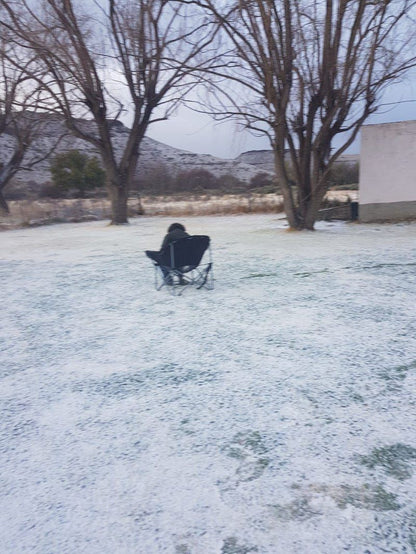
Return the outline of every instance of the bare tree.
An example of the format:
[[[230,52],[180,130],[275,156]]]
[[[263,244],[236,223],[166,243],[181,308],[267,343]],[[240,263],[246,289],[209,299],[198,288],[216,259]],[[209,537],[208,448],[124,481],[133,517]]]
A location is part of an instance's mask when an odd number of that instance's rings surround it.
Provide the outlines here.
[[[41,83],[55,101],[56,109],[64,115],[68,128],[77,136],[89,142],[100,152],[107,176],[107,185],[112,204],[112,224],[126,223],[128,191],[134,177],[140,153],[140,145],[149,125],[170,116],[176,107],[198,82],[203,63],[210,64],[208,52],[211,39],[211,29],[203,15],[195,16],[196,7],[172,0],[43,0],[35,3],[30,0],[0,0],[0,4],[7,13],[7,26],[15,32],[15,40],[41,58],[48,75]],[[122,117],[129,117],[129,134],[121,149],[114,121]],[[84,117],[92,118],[90,123],[85,123]]]
[[[55,149],[60,139],[60,137],[39,155],[35,152],[29,153],[30,147],[43,133],[46,122],[39,113],[46,108],[45,100],[37,82],[41,77],[35,56],[15,46],[8,35],[6,28],[2,30],[0,41],[0,136],[10,136],[11,151],[10,155],[4,154],[5,158],[0,161],[0,210],[9,214],[8,204],[4,196],[4,190],[18,171],[31,171],[35,165],[47,158]],[[29,77],[28,73],[35,75],[36,79]]]
[[[274,153],[277,178],[283,192],[285,209],[290,226],[296,229],[313,229],[321,202],[327,190],[329,172],[335,160],[351,145],[364,121],[378,109],[384,90],[416,63],[413,25],[409,19],[416,2],[412,0],[200,0],[196,3],[207,10],[222,28],[230,48],[223,54],[229,62],[228,71],[216,73],[221,79],[215,92],[217,118],[238,118],[247,128],[268,135]],[[295,186],[291,186],[291,178],[295,179]]]

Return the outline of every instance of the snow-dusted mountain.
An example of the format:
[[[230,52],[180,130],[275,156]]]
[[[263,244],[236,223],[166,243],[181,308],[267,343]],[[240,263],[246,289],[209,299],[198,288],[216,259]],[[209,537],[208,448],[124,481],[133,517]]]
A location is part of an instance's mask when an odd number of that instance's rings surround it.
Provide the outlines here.
[[[250,150],[239,155],[235,160],[241,163],[248,164],[257,167],[258,172],[274,172],[274,167],[273,150]]]
[[[246,183],[261,170],[257,165],[253,165],[240,159],[222,159],[206,154],[197,154],[174,148],[150,138],[145,138],[142,144],[140,158],[137,170],[137,175],[144,174],[153,168],[164,165],[173,173],[199,168],[205,169],[217,176],[230,174]],[[42,114],[42,132],[40,137],[32,144],[27,153],[27,158],[48,152],[57,139],[67,131],[63,120],[56,116],[47,116]],[[51,180],[49,169],[51,160],[46,159],[33,167],[32,171],[19,171],[14,179],[17,186],[26,183],[31,183],[31,189],[35,188]],[[67,151],[71,149],[77,149],[90,155],[99,155],[92,145],[68,133],[60,142],[54,154]],[[113,127],[113,135],[116,152],[121,154],[128,135],[128,130],[121,122],[115,121]],[[12,155],[14,137],[9,134],[3,134],[0,138],[0,162],[5,161]],[[91,122],[85,121],[85,125],[91,125]]]
[[[274,172],[274,167],[273,150],[252,150],[240,154],[236,159],[238,162],[251,165],[257,167],[258,172]],[[342,154],[335,163],[352,165],[359,162],[359,154]],[[289,161],[289,154],[288,159]]]
[[[147,174],[154,168],[159,168],[163,166],[174,175],[180,171],[185,171],[193,169],[202,169],[207,170],[216,176],[220,176],[230,174],[240,180],[247,183],[258,173],[263,172],[274,175],[273,154],[271,150],[254,150],[242,153],[236,159],[223,159],[207,154],[198,154],[175,148],[147,137],[143,140],[137,172],[138,176]],[[44,156],[62,135],[66,134],[57,147],[53,155],[73,149],[77,149],[90,155],[100,156],[92,145],[76,137],[68,132],[62,118],[55,115],[39,114],[41,132],[29,149],[25,159]],[[33,167],[31,171],[19,171],[9,189],[19,189],[24,194],[32,192],[37,193],[44,184],[51,181],[50,169],[50,159],[47,158]],[[120,121],[113,121],[113,136],[116,152],[121,155],[128,135],[128,130]],[[13,152],[14,137],[6,133],[0,136],[0,165],[10,159]],[[359,155],[343,155],[338,162],[353,163],[358,161]],[[80,123],[87,126],[93,125],[91,121],[84,120]]]

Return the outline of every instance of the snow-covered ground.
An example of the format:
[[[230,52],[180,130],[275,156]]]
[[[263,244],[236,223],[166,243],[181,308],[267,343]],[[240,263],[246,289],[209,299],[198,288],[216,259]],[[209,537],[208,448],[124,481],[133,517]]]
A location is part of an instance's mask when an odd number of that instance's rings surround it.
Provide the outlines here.
[[[75,554],[131,553],[148,554],[267,554],[410,553],[416,551],[416,224],[362,225],[347,223],[319,223],[315,233],[287,233],[282,219],[269,215],[185,218],[190,233],[211,235],[216,282],[214,291],[186,290],[180,298],[153,289],[153,269],[143,250],[158,248],[170,219],[153,217],[133,220],[130,226],[108,227],[102,222],[63,225],[5,232],[0,235],[0,370],[0,553]]]

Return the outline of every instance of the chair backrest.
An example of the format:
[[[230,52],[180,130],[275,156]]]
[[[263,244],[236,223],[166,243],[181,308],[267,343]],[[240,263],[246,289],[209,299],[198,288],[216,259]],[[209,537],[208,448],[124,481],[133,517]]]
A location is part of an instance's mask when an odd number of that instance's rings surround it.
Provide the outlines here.
[[[173,268],[187,268],[187,270],[197,267],[200,263],[205,252],[208,248],[210,244],[210,238],[205,235],[195,235],[180,239],[171,243],[167,253],[169,256],[169,266]]]

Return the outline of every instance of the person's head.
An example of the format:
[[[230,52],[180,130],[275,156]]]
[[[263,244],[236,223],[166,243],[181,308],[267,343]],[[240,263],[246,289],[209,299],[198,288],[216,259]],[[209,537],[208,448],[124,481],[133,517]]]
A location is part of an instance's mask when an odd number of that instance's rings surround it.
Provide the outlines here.
[[[173,223],[169,226],[168,231],[169,232],[173,232],[171,231],[177,230],[186,231],[185,226],[180,223]]]

